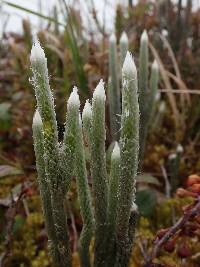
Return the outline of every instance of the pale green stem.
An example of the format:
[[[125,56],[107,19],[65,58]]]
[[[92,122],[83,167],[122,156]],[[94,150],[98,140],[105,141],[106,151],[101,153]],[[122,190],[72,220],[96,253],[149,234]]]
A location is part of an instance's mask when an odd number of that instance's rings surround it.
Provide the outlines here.
[[[93,95],[92,104],[92,127],[91,150],[91,170],[93,182],[93,197],[94,205],[95,227],[94,262],[94,267],[103,267],[105,263],[105,255],[106,255],[104,243],[105,243],[105,235],[107,227],[106,223],[107,217],[107,177],[106,168],[105,145],[106,134],[105,131],[105,95],[103,83],[104,82],[100,81],[95,90]]]
[[[108,95],[109,99],[109,103],[110,123],[110,129],[113,140],[118,140],[119,138],[119,134],[120,122],[119,115],[121,114],[120,95],[120,90],[119,81],[120,77],[118,74],[118,65],[117,51],[116,38],[114,34],[110,37],[109,44],[109,72],[111,80],[111,83],[109,87],[109,91],[110,91]]]
[[[140,45],[139,66],[139,95],[140,115],[141,113],[140,120],[140,131],[139,135],[140,139],[139,160],[140,168],[141,171],[143,159],[144,157],[145,141],[147,129],[147,122],[149,118],[148,110],[149,102],[149,96],[148,79],[149,74],[148,67],[149,58],[148,39],[147,33],[148,32],[144,31],[141,37]]]
[[[117,256],[116,267],[127,267],[129,260],[130,247],[129,240],[129,223],[133,202],[135,201],[136,179],[138,164],[139,136],[139,108],[137,90],[138,92],[137,71],[134,62],[129,52],[128,51],[126,56],[122,71],[122,108],[121,131],[120,145],[121,157],[119,185],[117,217]]]
[[[55,265],[59,267],[60,266],[59,259],[59,252],[57,248],[57,240],[54,223],[52,209],[51,200],[51,196],[48,181],[47,181],[45,172],[44,151],[43,145],[44,141],[43,136],[42,121],[38,111],[37,110],[34,116],[33,123],[32,127],[33,131],[34,149],[36,158],[36,165],[38,177],[38,181],[40,192],[41,197],[44,216],[45,222],[45,227],[47,232],[50,251],[51,251],[52,257]]]
[[[67,107],[67,111],[65,129],[63,143],[61,154],[62,170],[64,179],[63,180],[66,192],[69,190],[71,182],[71,177],[73,176],[74,172],[75,164],[74,162],[75,158],[76,136],[77,126],[79,122],[78,116],[79,112],[80,102],[76,87],[74,87],[72,92],[68,100]]]
[[[76,130],[76,139],[75,162],[75,172],[77,180],[77,185],[78,195],[80,206],[81,215],[83,219],[83,226],[79,242],[79,251],[81,266],[84,267],[91,267],[89,250],[90,242],[92,237],[94,224],[92,210],[90,191],[89,189],[87,177],[86,163],[85,159],[83,139],[82,132],[82,124],[81,117],[79,123],[79,124]]]
[[[118,199],[117,199],[119,183],[120,163],[120,149],[118,143],[116,142],[112,153],[111,160],[111,167],[109,183],[108,198],[108,220],[107,218],[108,224],[107,234],[106,251],[107,251],[106,266],[109,267],[114,266],[115,261],[116,257],[116,235],[115,237],[116,231],[116,222]]]

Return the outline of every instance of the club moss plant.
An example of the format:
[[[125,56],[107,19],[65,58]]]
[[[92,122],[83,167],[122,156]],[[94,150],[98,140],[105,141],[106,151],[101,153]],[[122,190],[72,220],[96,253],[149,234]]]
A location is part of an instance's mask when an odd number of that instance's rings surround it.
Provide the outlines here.
[[[72,176],[76,177],[77,189],[83,225],[79,240],[79,252],[81,267],[111,267],[128,266],[130,254],[134,238],[137,214],[137,207],[135,203],[136,179],[138,164],[139,138],[139,117],[138,90],[137,70],[131,54],[127,52],[122,70],[122,111],[119,143],[115,142],[114,148],[111,157],[111,167],[109,173],[106,167],[106,158],[105,143],[106,139],[105,114],[105,105],[106,97],[103,80],[101,80],[94,91],[91,103],[88,99],[81,114],[80,109],[80,103],[77,87],[74,88],[67,102],[67,109],[65,129],[63,141],[59,143],[56,116],[54,106],[54,99],[49,84],[47,62],[44,52],[37,40],[32,47],[31,56],[31,66],[33,74],[32,80],[37,102],[37,108],[33,120],[33,135],[39,186],[42,202],[46,228],[50,247],[50,252],[56,267],[72,267],[69,233],[67,222],[67,214],[65,208],[66,195],[69,190]],[[85,151],[86,142],[90,153],[90,170],[92,178],[92,189],[88,184],[88,174],[89,170],[86,166]],[[91,238],[94,237],[94,257],[90,255],[89,251]]]

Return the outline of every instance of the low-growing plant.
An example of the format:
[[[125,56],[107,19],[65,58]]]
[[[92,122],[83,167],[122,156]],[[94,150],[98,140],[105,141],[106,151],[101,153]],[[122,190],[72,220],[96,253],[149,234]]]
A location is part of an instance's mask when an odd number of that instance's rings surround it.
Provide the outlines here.
[[[91,266],[89,251],[89,246],[93,234],[94,237],[94,267],[108,266],[123,267],[128,266],[136,226],[137,208],[135,202],[136,180],[138,161],[139,139],[139,108],[137,92],[138,88],[137,73],[135,64],[130,53],[127,53],[122,70],[122,109],[120,138],[119,145],[116,141],[111,158],[111,171],[108,175],[106,167],[105,144],[106,137],[105,124],[105,94],[103,80],[100,81],[93,93],[92,104],[87,101],[81,119],[79,96],[75,87],[67,102],[67,112],[65,129],[63,141],[59,144],[54,102],[48,79],[47,59],[38,41],[32,46],[31,57],[31,65],[33,73],[33,82],[37,103],[37,108],[33,120],[33,134],[39,184],[51,255],[57,267],[71,266],[71,256],[64,204],[65,196],[69,189],[72,176],[76,175],[79,200],[83,222],[83,227],[79,243],[79,254],[82,267]],[[91,172],[93,181],[92,196],[94,207],[93,212],[91,201],[90,191],[88,186],[82,127],[82,119],[86,138],[88,142],[91,155]]]
[[[146,141],[150,126],[150,123],[155,112],[156,100],[156,96],[158,91],[159,71],[158,62],[154,61],[151,67],[151,74],[149,80],[149,57],[148,40],[148,36],[146,30],[142,34],[140,43],[139,64],[139,95],[140,115],[140,132],[139,136],[140,140],[139,153],[139,161],[140,169],[141,171],[145,151],[145,147]],[[117,43],[116,38],[114,34],[112,34],[109,40],[109,82],[108,91],[110,122],[110,127],[111,135],[114,140],[118,140],[119,136],[120,122],[121,109],[120,102],[120,97],[121,93],[120,88],[120,82],[121,78],[119,74],[120,67],[123,64],[124,58],[127,52],[129,43],[128,38],[125,32],[123,32],[119,43],[120,51],[120,55],[118,55],[117,50]]]

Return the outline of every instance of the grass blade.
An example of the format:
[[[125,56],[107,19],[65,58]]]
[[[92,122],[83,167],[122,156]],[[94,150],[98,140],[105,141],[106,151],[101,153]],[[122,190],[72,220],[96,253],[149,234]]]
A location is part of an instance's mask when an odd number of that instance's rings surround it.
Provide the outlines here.
[[[65,27],[65,24],[64,24],[60,22],[55,20],[55,19],[48,16],[46,16],[40,13],[24,7],[10,2],[8,1],[3,1],[1,2],[11,7],[15,8],[19,10],[24,11],[28,13],[39,17],[40,18],[47,20],[50,22],[56,23],[60,25],[61,26]]]

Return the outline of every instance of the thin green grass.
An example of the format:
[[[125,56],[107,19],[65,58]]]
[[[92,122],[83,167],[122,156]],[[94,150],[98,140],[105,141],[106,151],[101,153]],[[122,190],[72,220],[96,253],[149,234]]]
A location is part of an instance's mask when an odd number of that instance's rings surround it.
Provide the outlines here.
[[[61,23],[62,22],[57,21],[53,18],[42,14],[39,12],[34,11],[30,9],[24,7],[16,4],[14,4],[8,1],[4,1],[4,0],[1,2],[7,5],[22,11],[24,11],[30,14],[37,16],[41,18],[49,21],[50,22],[56,23],[60,25],[61,26],[65,27],[65,24]]]

